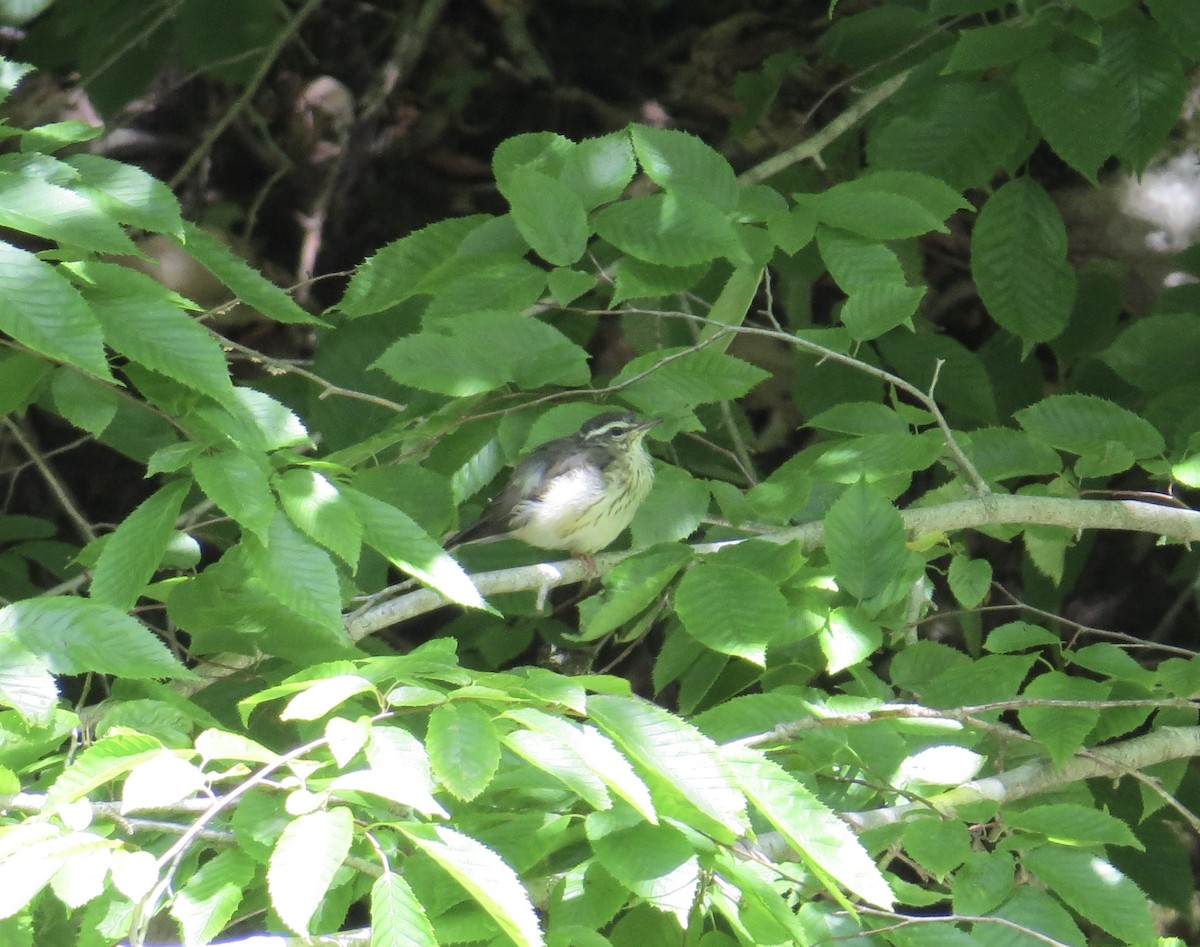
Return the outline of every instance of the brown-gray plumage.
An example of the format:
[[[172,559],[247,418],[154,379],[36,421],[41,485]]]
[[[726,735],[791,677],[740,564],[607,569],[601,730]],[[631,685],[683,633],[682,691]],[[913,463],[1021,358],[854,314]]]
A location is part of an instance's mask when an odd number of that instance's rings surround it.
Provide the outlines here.
[[[654,470],[642,444],[643,437],[660,419],[644,420],[628,412],[608,412],[587,421],[576,434],[548,442],[534,449],[518,463],[504,490],[488,504],[479,520],[446,541],[447,548],[467,542],[512,536],[540,548],[569,550],[574,555],[587,556],[609,545],[626,526],[650,489]]]

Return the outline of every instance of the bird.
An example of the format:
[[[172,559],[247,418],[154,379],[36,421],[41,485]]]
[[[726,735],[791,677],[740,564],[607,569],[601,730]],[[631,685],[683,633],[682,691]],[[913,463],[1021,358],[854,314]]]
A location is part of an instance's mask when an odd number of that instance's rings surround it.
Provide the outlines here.
[[[445,541],[448,549],[468,542],[513,537],[538,548],[567,551],[594,567],[593,554],[609,546],[628,525],[651,489],[655,471],[643,441],[648,431],[661,422],[662,418],[642,418],[628,411],[603,412],[584,423],[577,433],[539,445],[519,461],[503,491],[489,502],[478,520]]]

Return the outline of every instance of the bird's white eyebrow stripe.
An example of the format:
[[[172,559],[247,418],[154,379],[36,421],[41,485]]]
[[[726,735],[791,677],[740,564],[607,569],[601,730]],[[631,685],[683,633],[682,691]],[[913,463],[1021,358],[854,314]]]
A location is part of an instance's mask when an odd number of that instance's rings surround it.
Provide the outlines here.
[[[631,429],[637,425],[625,420],[613,420],[596,429],[587,432],[586,438],[594,437]]]

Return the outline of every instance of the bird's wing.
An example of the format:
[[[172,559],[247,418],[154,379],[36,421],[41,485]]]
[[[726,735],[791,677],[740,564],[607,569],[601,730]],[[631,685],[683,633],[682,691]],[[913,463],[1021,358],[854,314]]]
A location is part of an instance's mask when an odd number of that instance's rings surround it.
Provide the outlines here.
[[[604,470],[612,460],[611,450],[599,447],[575,449],[552,464],[544,466],[534,485],[548,483],[562,475],[583,467],[590,467],[595,469]],[[536,489],[527,497],[532,498],[539,495]]]
[[[522,526],[529,509],[521,504],[543,497],[547,485],[557,477],[583,467],[592,466],[603,470],[611,460],[610,452],[602,448],[579,449],[563,452],[560,445],[547,444],[533,450],[516,467],[503,491],[490,501],[477,521],[446,541],[447,548],[465,542],[502,536]],[[556,460],[551,457],[556,453],[561,456]]]
[[[448,548],[465,542],[503,536],[521,524],[513,522],[512,513],[520,502],[535,498],[551,464],[549,451],[535,449],[518,464],[502,492],[490,500],[477,521],[449,539],[446,544]]]

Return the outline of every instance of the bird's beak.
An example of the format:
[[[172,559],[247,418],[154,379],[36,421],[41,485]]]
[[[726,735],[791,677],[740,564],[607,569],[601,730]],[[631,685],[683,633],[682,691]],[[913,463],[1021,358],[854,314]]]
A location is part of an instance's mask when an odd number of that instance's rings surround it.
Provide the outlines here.
[[[644,420],[636,429],[640,432],[645,432],[660,424],[664,419],[655,417]]]

